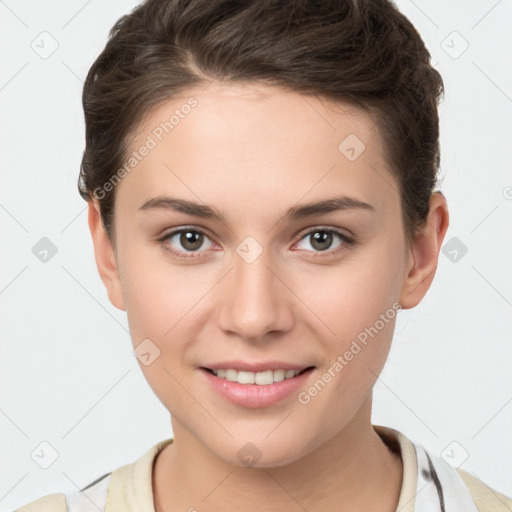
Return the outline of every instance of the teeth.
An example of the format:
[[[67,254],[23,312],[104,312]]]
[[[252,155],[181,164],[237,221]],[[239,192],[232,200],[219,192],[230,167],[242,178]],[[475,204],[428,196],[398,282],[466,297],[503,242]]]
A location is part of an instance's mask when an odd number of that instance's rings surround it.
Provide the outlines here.
[[[227,369],[226,372],[226,377],[225,375],[226,380],[234,382],[238,382],[237,381],[238,372],[236,370],[232,369]]]
[[[274,370],[273,375],[273,381],[275,382],[279,382],[285,379],[285,370],[277,369],[279,370]]]
[[[256,376],[254,378],[254,382],[259,385],[267,385],[273,383],[274,381],[273,371],[271,370],[266,370],[268,371],[259,372],[252,375]]]
[[[248,384],[267,385],[295,377],[302,370],[286,370],[282,369],[272,370],[268,370],[260,372],[238,371],[234,369],[220,369],[216,370],[212,370],[217,377],[225,379],[232,382],[237,382],[241,384]]]
[[[246,371],[239,371],[238,374],[238,383],[243,384],[254,384],[255,382],[255,373]]]

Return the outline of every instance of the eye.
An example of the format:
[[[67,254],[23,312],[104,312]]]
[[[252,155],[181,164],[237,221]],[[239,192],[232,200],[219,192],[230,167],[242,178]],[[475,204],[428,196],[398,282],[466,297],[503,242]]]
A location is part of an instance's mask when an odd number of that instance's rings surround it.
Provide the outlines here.
[[[213,245],[210,240],[210,246],[205,248],[203,246],[206,240],[209,240],[207,234],[198,228],[184,227],[166,234],[159,240],[164,248],[166,250],[172,253],[173,255],[184,258],[197,257],[194,253],[200,252],[200,248],[206,249],[211,248]],[[175,247],[179,247],[180,245],[183,249],[175,249]]]
[[[313,257],[323,256],[317,253],[337,254],[347,249],[354,244],[354,240],[343,233],[332,229],[317,227],[304,234],[301,240],[310,240],[309,245],[313,248],[313,252],[317,252]],[[333,243],[335,243],[338,238],[338,243],[332,249]]]
[[[159,241],[165,250],[178,257],[183,258],[192,258],[201,257],[201,253],[214,246],[207,234],[203,230],[193,227],[183,227],[165,234]],[[343,233],[329,228],[318,227],[310,230],[301,237],[301,241],[309,239],[313,254],[313,258],[321,256],[326,252],[326,256],[340,253],[346,250],[356,242]],[[206,241],[210,243],[205,248],[204,246]],[[332,248],[333,245],[338,239],[337,244]],[[311,252],[309,248],[304,249]]]

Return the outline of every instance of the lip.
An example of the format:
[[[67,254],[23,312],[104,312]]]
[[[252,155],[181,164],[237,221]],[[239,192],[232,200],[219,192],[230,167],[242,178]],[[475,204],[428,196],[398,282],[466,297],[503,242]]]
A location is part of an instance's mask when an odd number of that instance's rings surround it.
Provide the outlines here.
[[[269,407],[277,404],[299,390],[314,371],[315,367],[311,366],[307,367],[299,367],[291,365],[277,366],[274,368],[266,362],[264,368],[260,365],[236,365],[229,363],[233,366],[223,366],[214,367],[213,369],[231,368],[238,369],[242,371],[263,371],[266,369],[291,369],[306,370],[292,378],[268,385],[248,384],[241,384],[237,382],[233,382],[218,377],[211,373],[204,367],[199,368],[200,372],[207,384],[223,398],[236,405],[246,408],[255,409]],[[258,370],[248,369],[258,367]]]

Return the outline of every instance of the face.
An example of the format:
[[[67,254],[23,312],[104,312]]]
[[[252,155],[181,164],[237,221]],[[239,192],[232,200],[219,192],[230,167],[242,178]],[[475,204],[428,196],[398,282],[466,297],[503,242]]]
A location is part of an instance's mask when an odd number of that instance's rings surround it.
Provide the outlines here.
[[[397,182],[383,157],[385,151],[377,127],[362,109],[260,85],[214,85],[190,91],[155,108],[130,140],[130,152],[146,153],[116,186],[115,227],[115,270],[106,282],[112,302],[127,313],[133,345],[141,356],[141,367],[154,392],[171,413],[174,433],[187,432],[220,458],[239,465],[244,449],[258,453],[259,465],[274,466],[289,463],[320,446],[354,422],[371,398],[371,390],[386,360],[413,256],[405,241]],[[172,128],[164,124],[176,110]],[[144,144],[151,149],[139,151]]]

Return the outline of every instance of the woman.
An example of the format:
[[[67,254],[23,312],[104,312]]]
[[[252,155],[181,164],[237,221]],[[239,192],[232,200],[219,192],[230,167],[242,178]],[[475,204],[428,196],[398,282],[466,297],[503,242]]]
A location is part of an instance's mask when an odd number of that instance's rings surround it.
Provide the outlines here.
[[[107,45],[90,70],[83,91],[87,138],[78,189],[89,205],[89,222],[98,269],[113,305],[127,313],[134,350],[149,384],[171,415],[174,436],[155,445],[137,461],[103,476],[73,496],[50,495],[18,510],[84,510],[172,512],[176,510],[379,510],[384,511],[509,510],[512,501],[462,470],[455,469],[396,430],[371,424],[372,390],[388,354],[398,311],[417,306],[431,286],[449,219],[446,200],[435,188],[439,161],[438,101],[444,86],[417,31],[389,1],[291,1],[148,0],[116,22]]]

